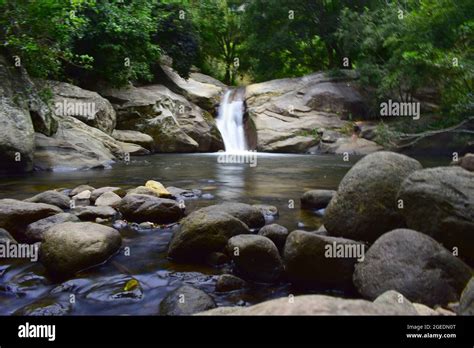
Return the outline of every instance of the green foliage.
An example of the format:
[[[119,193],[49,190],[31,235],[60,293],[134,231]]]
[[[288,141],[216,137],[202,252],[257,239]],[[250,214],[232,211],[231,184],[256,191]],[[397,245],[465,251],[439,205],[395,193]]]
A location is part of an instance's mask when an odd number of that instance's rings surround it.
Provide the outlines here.
[[[314,128],[310,130],[303,130],[298,133],[297,134],[301,136],[305,136],[312,137],[317,141],[319,142],[321,138],[320,131],[318,128]]]
[[[198,39],[192,21],[178,18],[181,1],[176,3],[148,0],[79,0],[63,1],[55,0],[19,1],[1,0],[0,8],[0,50],[10,56],[18,56],[31,75],[36,77],[62,79],[72,78],[74,80],[91,84],[97,81],[105,81],[113,85],[121,86],[131,81],[150,81],[154,78],[153,68],[163,51],[173,57],[173,66],[182,76],[187,77],[192,64],[196,62],[198,51]]]
[[[83,84],[94,84],[100,80],[119,86],[131,82],[149,82],[155,79],[156,66],[162,54],[168,54],[173,60],[173,68],[186,79],[193,65],[229,84],[236,84],[250,78],[254,81],[300,76],[319,70],[327,70],[330,77],[341,77],[341,63],[346,56],[360,75],[360,84],[376,90],[378,100],[390,98],[408,102],[421,97],[428,90],[435,91],[438,97],[432,102],[439,104],[441,113],[450,117],[435,124],[449,124],[474,114],[474,0],[409,0],[397,1],[375,0],[96,0],[18,0],[0,0],[0,52],[10,57],[17,56],[32,76],[76,81]]]
[[[249,2],[246,9],[245,26],[246,34],[247,38],[245,50],[245,55],[249,61],[247,63],[256,81],[261,81],[268,80],[273,74],[274,78],[286,77],[290,69],[295,69],[294,65],[299,65],[294,53],[299,54],[297,47],[298,44],[290,30],[291,23],[288,17],[291,6],[291,1],[282,1],[276,6],[269,1],[259,0]]]
[[[419,93],[422,87],[437,90],[441,96],[441,110],[453,119],[458,119],[460,115],[468,115],[473,113],[472,100],[474,66],[473,41],[473,26],[474,2],[467,0],[454,1],[446,0],[415,0],[404,2],[394,2],[371,9],[367,8],[361,14],[347,9],[343,10],[340,27],[337,34],[345,50],[354,61],[361,74],[361,82],[376,87],[379,99],[394,97],[402,101],[412,101]]]
[[[81,15],[87,18],[88,24],[83,36],[75,41],[75,49],[79,54],[94,57],[93,66],[95,77],[106,80],[115,85],[123,85],[130,81],[142,80],[147,81],[152,80],[153,76],[151,69],[151,64],[159,59],[160,47],[151,41],[151,37],[157,30],[156,21],[152,15],[153,6],[150,1],[140,0],[119,2],[108,0],[102,0],[84,10]]]
[[[189,72],[193,64],[197,61],[199,54],[199,37],[195,26],[186,10],[186,6],[178,3],[160,4],[155,5],[153,12],[153,16],[157,21],[157,30],[151,39],[169,55],[173,60],[173,67],[182,77],[189,78]]]
[[[357,11],[370,1],[358,0],[301,0],[297,1],[287,0],[249,0],[246,4],[244,17],[246,36],[244,55],[249,62],[249,68],[257,81],[294,76],[301,76],[319,70],[341,67],[342,63],[343,52],[336,33],[338,28],[341,14],[344,8],[350,8]]]
[[[338,128],[338,131],[342,134],[344,134],[348,136],[352,135],[354,133],[354,129],[355,123],[351,122],[346,122],[342,127]]]
[[[52,89],[48,86],[46,87],[38,88],[38,95],[42,101],[49,105],[53,98],[54,97]]]
[[[396,132],[386,124],[382,122],[381,122],[376,126],[375,133],[376,135],[374,141],[378,144],[386,148],[391,147],[395,143],[398,136],[397,132]]]
[[[89,5],[87,0],[60,1],[54,0],[28,1],[14,1],[6,0],[0,2],[0,49],[10,55],[19,57],[23,66],[34,76],[41,77],[61,77],[64,62],[86,66],[90,60],[85,56],[78,55],[73,50],[73,40],[82,35],[87,25],[86,19],[76,15],[76,13]]]
[[[224,74],[223,79],[225,84],[234,84],[236,78],[237,70],[240,65],[240,60],[238,57],[243,38],[242,33],[242,10],[239,6],[239,2],[227,0],[208,0],[198,2],[197,6],[192,8],[194,17],[201,39],[201,58],[207,61],[209,71],[216,67],[223,66]]]

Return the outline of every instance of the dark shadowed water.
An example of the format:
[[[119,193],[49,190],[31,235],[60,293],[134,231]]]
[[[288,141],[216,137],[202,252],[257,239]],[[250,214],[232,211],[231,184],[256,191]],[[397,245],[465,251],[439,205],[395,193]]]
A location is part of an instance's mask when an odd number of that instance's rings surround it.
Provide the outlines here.
[[[104,186],[116,186],[128,188],[144,185],[147,180],[157,180],[167,186],[202,190],[203,198],[186,201],[186,213],[201,207],[223,202],[238,202],[275,205],[279,210],[279,216],[275,221],[291,230],[298,229],[314,230],[321,225],[321,219],[317,214],[300,210],[299,199],[303,192],[310,189],[336,189],[340,180],[357,159],[353,157],[349,162],[344,162],[340,156],[286,155],[259,154],[256,168],[245,164],[226,164],[218,163],[216,154],[161,154],[151,156],[134,158],[130,164],[115,164],[112,169],[75,172],[44,172],[0,178],[0,198],[12,198],[23,199],[48,189],[59,188],[72,188],[80,184],[89,184],[97,188]],[[172,264],[166,257],[167,245],[173,233],[168,229],[143,230],[127,228],[121,231],[124,247],[130,247],[130,256],[124,255],[123,250],[105,264],[79,274],[75,278],[60,282],[49,279],[40,263],[33,263],[26,261],[0,261],[0,315],[13,314],[19,309],[36,301],[43,303],[58,303],[67,308],[70,314],[124,315],[157,315],[160,301],[172,290],[185,283],[193,285],[211,294],[219,305],[248,305],[298,292],[284,283],[270,286],[256,285],[246,290],[220,294],[214,291],[216,275],[227,272],[225,268],[214,268],[205,266]],[[424,166],[445,165],[449,163],[449,159],[422,159]],[[132,278],[138,280],[140,286],[131,291],[124,291],[125,284]],[[71,293],[75,295],[75,304],[69,303]]]

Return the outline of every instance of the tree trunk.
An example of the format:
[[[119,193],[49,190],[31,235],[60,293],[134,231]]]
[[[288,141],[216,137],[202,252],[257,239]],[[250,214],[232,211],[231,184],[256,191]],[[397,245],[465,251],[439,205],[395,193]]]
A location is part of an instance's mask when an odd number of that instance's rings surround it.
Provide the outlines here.
[[[224,79],[224,83],[228,85],[231,85],[231,75],[230,77],[231,64],[227,62],[226,65],[225,75]]]
[[[334,60],[334,53],[332,48],[330,44],[328,43],[325,44],[326,48],[328,57],[328,68],[333,68],[335,63]]]

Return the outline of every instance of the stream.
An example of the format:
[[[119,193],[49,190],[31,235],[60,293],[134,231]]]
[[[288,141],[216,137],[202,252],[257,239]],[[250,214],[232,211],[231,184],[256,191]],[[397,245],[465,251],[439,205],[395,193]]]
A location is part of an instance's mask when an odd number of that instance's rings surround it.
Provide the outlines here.
[[[341,179],[358,158],[352,156],[349,162],[344,162],[340,156],[258,154],[257,166],[252,167],[247,164],[228,164],[218,163],[216,154],[157,154],[145,157],[134,157],[129,164],[117,163],[111,169],[101,170],[66,172],[38,172],[0,178],[0,198],[25,199],[48,189],[73,188],[80,184],[88,184],[98,188],[104,186],[118,186],[126,189],[143,185],[148,180],[156,180],[167,186],[202,190],[202,197],[186,201],[186,214],[202,207],[223,202],[237,202],[275,205],[279,211],[279,217],[266,223],[276,222],[290,229],[316,230],[321,224],[321,217],[314,212],[300,210],[299,197],[309,189],[336,189]],[[283,282],[275,285],[254,285],[248,289],[224,293],[216,293],[214,287],[217,275],[229,272],[228,266],[216,267],[176,264],[169,261],[166,256],[167,246],[172,234],[172,229],[143,229],[129,227],[121,230],[123,241],[122,250],[105,264],[79,273],[73,278],[62,282],[49,279],[41,263],[16,260],[0,261],[0,316],[18,313],[19,309],[32,303],[58,303],[56,314],[91,315],[153,315],[158,313],[159,303],[168,293],[184,283],[190,284],[207,292],[214,298],[218,306],[249,305],[299,292]],[[445,158],[418,158],[425,167],[448,164]],[[125,285],[132,279],[136,279],[140,285],[132,290],[124,291]],[[131,255],[126,255],[123,251],[128,246]],[[323,293],[332,293],[331,289],[322,289]],[[352,295],[339,293],[340,297]],[[75,299],[71,305],[71,293]]]

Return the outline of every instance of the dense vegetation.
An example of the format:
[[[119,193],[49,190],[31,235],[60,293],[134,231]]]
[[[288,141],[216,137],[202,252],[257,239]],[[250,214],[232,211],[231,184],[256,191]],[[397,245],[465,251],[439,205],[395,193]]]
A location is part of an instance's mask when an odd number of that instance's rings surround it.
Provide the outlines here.
[[[299,76],[320,70],[357,69],[365,86],[373,88],[379,98],[389,97],[407,101],[428,90],[438,96],[436,102],[442,106],[442,112],[451,115],[451,119],[472,115],[474,102],[474,2],[470,0],[412,0],[396,1],[374,0],[100,0],[41,0],[33,1],[0,0],[0,50],[9,57],[20,57],[23,65],[34,76],[69,80],[81,84],[102,81],[116,85],[123,85],[129,81],[148,82],[155,80],[155,69],[163,53],[173,58],[173,67],[186,79],[193,65],[229,84],[236,84],[284,77]]]

